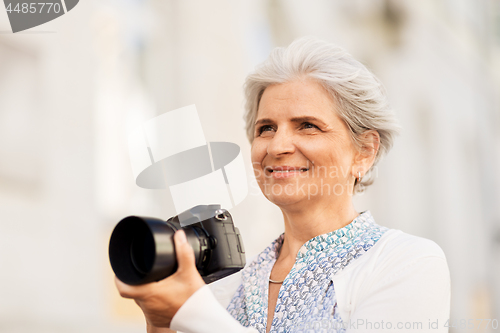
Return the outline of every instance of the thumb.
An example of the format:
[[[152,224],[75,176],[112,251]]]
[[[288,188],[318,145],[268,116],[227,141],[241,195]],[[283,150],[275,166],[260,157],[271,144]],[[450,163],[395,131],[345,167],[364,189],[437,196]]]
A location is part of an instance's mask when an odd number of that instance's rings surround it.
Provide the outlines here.
[[[175,233],[174,238],[175,248],[178,265],[178,272],[194,269],[196,269],[196,266],[194,252],[193,250],[187,241],[186,235],[183,230],[179,230]]]

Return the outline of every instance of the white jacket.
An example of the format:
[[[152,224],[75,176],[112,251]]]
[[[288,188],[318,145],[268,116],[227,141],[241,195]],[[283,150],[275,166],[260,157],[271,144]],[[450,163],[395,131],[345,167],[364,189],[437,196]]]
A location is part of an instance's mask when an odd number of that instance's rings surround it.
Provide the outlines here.
[[[429,240],[404,233],[398,230],[388,230],[371,249],[334,276],[333,281],[337,300],[338,310],[345,325],[346,332],[432,332],[437,333],[448,332],[447,322],[450,308],[450,277],[445,255],[437,244]],[[226,305],[238,286],[239,273],[210,286],[205,286],[192,295],[173,317],[171,329],[189,333],[213,333],[217,332],[240,333],[258,332],[252,328],[245,328],[229,314],[221,304]]]

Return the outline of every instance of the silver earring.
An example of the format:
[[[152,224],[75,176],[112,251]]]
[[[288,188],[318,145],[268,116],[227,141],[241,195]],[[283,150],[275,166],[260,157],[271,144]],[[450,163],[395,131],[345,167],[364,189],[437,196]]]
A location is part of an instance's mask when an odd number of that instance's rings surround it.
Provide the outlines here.
[[[358,184],[361,183],[361,174],[359,170],[358,173],[358,177],[357,182]]]

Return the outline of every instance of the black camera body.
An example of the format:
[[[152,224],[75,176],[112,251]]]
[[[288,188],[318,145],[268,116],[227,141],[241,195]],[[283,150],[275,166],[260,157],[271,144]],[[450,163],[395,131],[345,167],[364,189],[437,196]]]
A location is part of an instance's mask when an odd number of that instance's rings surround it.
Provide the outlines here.
[[[119,222],[112,233],[109,246],[109,256],[111,265],[117,277],[125,283],[132,285],[138,285],[161,280],[173,274],[177,269],[177,263],[173,238],[174,232],[182,228],[186,234],[187,240],[194,251],[197,269],[206,283],[210,283],[239,271],[245,266],[245,252],[239,230],[234,226],[232,218],[228,211],[220,208],[220,205],[198,205],[165,221],[156,218],[132,216],[126,217]]]

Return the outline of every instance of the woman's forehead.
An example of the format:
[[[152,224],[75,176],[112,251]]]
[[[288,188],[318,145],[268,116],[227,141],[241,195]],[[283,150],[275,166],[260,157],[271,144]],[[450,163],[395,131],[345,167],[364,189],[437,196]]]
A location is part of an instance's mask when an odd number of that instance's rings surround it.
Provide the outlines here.
[[[272,119],[275,118],[283,118],[290,119],[310,117],[320,118],[326,121],[336,119],[336,114],[335,110],[336,106],[334,101],[330,94],[318,83],[312,80],[300,80],[269,86],[264,92],[260,102],[257,114],[257,120],[264,118]]]

